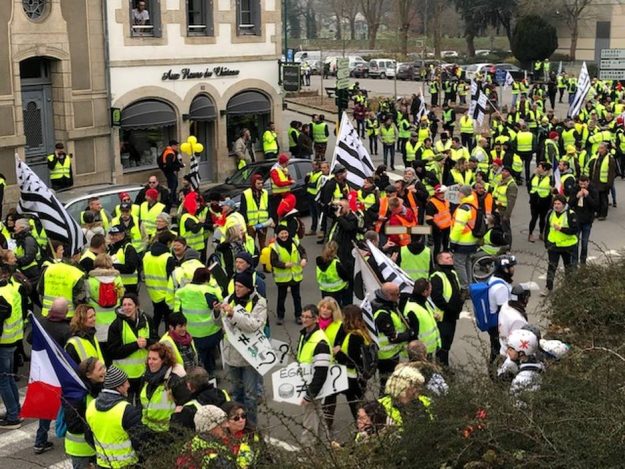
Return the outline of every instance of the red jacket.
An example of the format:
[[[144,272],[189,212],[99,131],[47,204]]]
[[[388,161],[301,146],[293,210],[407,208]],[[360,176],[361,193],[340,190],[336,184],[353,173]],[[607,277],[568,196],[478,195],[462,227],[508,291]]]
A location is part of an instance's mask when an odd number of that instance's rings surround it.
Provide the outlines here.
[[[416,226],[417,221],[413,212],[410,208],[404,207],[405,210],[403,214],[401,213],[391,213],[389,219],[387,223],[390,226]],[[391,235],[387,238],[393,242],[397,245],[402,246],[409,244],[410,239],[410,235]]]
[[[289,174],[288,179],[289,180],[283,181],[285,180],[280,180],[280,178],[276,169],[275,168],[270,171],[270,176],[272,181],[276,186],[281,187],[288,186],[292,185],[294,181],[293,180],[290,176]]]

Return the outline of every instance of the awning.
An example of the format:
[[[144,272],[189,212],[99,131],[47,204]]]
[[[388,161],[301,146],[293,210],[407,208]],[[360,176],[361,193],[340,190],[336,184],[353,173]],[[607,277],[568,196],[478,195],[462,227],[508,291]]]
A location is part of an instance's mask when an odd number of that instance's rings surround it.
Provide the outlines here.
[[[204,95],[197,95],[193,100],[190,107],[189,114],[189,120],[194,121],[208,121],[217,119],[217,114],[216,109],[211,99]]]
[[[229,100],[227,107],[227,115],[243,115],[265,113],[271,113],[271,104],[268,98],[260,92],[254,91],[245,91],[236,95]]]
[[[143,129],[172,126],[176,124],[177,120],[175,111],[172,107],[165,103],[157,100],[144,100],[134,103],[122,109],[121,122],[121,127],[126,130],[135,129]]]

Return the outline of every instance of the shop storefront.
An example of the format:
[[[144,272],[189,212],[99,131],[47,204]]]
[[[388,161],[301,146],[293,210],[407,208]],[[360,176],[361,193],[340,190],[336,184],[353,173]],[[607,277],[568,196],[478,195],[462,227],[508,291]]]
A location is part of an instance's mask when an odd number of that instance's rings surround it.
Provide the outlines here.
[[[269,98],[261,92],[255,91],[244,91],[234,96],[229,100],[226,108],[227,122],[227,136],[228,148],[231,152],[234,144],[239,137],[242,129],[246,128],[250,130],[253,146],[256,152],[262,152],[262,134],[268,127],[271,117],[271,102]]]

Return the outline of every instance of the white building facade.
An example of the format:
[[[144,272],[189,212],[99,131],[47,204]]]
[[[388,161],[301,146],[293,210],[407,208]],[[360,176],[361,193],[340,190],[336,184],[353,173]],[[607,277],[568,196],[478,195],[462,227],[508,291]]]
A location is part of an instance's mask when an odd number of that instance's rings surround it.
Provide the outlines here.
[[[116,183],[144,181],[148,174],[158,174],[157,159],[170,140],[184,141],[193,134],[205,148],[199,156],[202,181],[221,181],[235,168],[233,158],[228,156],[243,127],[250,130],[258,151],[262,150],[261,135],[271,121],[279,121],[282,105],[278,80],[281,51],[281,9],[278,0],[108,0],[107,5],[107,32],[112,114],[117,117],[117,125],[113,132]]]

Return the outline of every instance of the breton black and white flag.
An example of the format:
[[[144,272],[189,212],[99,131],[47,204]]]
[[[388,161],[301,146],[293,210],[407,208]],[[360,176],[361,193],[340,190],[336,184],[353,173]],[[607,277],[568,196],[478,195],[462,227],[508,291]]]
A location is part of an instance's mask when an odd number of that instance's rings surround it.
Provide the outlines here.
[[[366,241],[369,251],[373,257],[380,273],[385,282],[389,282],[396,283],[399,287],[401,293],[412,294],[414,282],[404,271],[370,241]]]
[[[475,104],[474,109],[472,116],[475,121],[481,126],[483,122],[487,108],[488,104],[488,96],[481,90],[479,90],[479,94],[477,100]]]
[[[508,88],[512,86],[514,84],[514,80],[510,72],[508,71],[506,71],[506,76],[504,84],[504,88]]]
[[[469,110],[469,115],[473,117],[476,105],[479,97],[480,91],[480,87],[476,81],[475,80],[471,80],[470,91],[470,102],[468,112]]]
[[[190,158],[190,166],[189,173],[190,183],[194,190],[199,191],[200,183],[199,164],[195,155],[196,154],[192,154]]]
[[[55,196],[36,174],[32,171],[30,167],[16,155],[16,169],[17,183],[20,190],[20,199],[17,206],[17,213],[36,215],[39,219],[49,238],[66,244],[70,250],[71,255],[81,250],[85,243],[83,233],[79,224],[65,209]]]
[[[356,297],[362,300],[361,307],[363,314],[363,319],[370,335],[371,339],[377,344],[379,343],[377,327],[375,321],[370,300],[374,295],[375,290],[381,288],[381,284],[379,280],[376,276],[358,248],[354,248],[352,252],[356,260],[354,268],[354,292]]]
[[[587,68],[586,63],[584,62],[581,69],[578,79],[576,92],[574,98],[569,107],[568,116],[572,118],[576,117],[580,112],[585,99],[591,87],[591,80]]]
[[[366,177],[372,176],[375,170],[371,157],[366,147],[362,142],[350,121],[345,112],[343,114],[340,126],[340,131],[334,151],[331,170],[339,163],[347,169],[347,180],[350,185],[355,188],[361,188]]]
[[[425,101],[425,96],[423,88],[423,84],[421,87],[419,98],[420,102],[419,108],[416,115],[416,120],[415,125],[417,125],[419,121],[420,121],[422,117],[427,115],[427,111]]]

